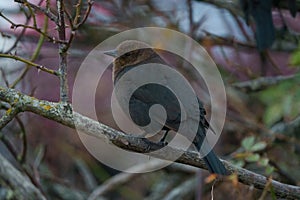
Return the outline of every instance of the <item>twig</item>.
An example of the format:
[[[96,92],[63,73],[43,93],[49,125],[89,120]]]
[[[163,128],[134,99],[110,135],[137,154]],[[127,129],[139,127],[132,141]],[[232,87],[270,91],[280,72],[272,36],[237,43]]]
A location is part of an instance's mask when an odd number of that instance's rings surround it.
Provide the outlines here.
[[[26,0],[15,0],[15,2],[30,6],[32,8],[37,11],[39,11],[46,15],[46,16],[54,22],[57,23],[58,19],[56,15],[55,14],[51,12],[51,10],[47,8],[43,8],[39,6],[29,2]]]
[[[299,116],[292,121],[285,123],[286,122],[281,122],[274,125],[271,129],[271,133],[275,134],[276,135],[280,133],[286,136],[293,136],[297,134],[299,132],[300,128],[300,116]]]
[[[178,172],[177,170],[175,173],[164,173],[161,175],[157,175],[161,177],[161,179],[157,182],[159,183],[154,184],[154,186],[149,193],[151,193],[143,200],[159,200],[163,199],[163,197],[177,185],[187,178],[187,174]],[[185,165],[180,165],[183,166]]]
[[[7,87],[9,87],[9,82],[6,76],[6,73],[3,68],[0,68],[1,75],[4,82]]]
[[[23,27],[23,28],[35,30],[37,32],[45,36],[50,42],[57,43],[66,43],[66,41],[65,40],[61,40],[54,38],[56,37],[50,36],[45,32],[44,32],[39,28],[37,27],[24,24],[17,24],[12,21],[0,12],[0,17],[1,17],[11,24],[11,28],[14,29],[18,28],[19,27]]]
[[[274,167],[275,167],[277,173],[281,175],[289,184],[297,185],[297,181],[285,171],[282,169],[281,168],[277,163],[270,159],[269,162],[270,165]]]
[[[29,199],[46,200],[46,199],[36,187],[31,183],[29,179],[25,176],[12,165],[0,154],[0,175],[1,179],[7,183],[14,191],[14,198],[22,200]]]
[[[24,35],[27,28],[25,27],[24,26],[22,30],[15,40],[12,46],[2,53],[6,54],[9,53],[10,53],[13,49],[17,47],[17,45],[19,42],[23,37],[23,35]],[[26,18],[26,20],[24,24],[27,25],[29,24],[30,20],[30,16],[28,16],[25,14]],[[23,12],[25,13],[25,11]]]
[[[196,183],[196,179],[197,178],[193,177],[189,179],[183,182],[183,183],[176,187],[171,191],[169,193],[163,200],[183,199],[185,199],[187,195],[193,193],[194,189],[195,190]]]
[[[188,14],[190,30],[189,31],[189,35],[192,37],[194,37],[193,32],[194,34],[194,24],[193,13],[193,9],[192,2],[191,0],[187,0]]]
[[[204,30],[203,31],[204,33],[214,41],[214,45],[224,45],[237,46],[251,48],[256,48],[256,46],[254,44],[250,43],[241,42],[232,37],[227,37],[219,36],[217,35]]]
[[[246,92],[253,92],[258,91],[270,86],[275,85],[282,81],[296,78],[298,76],[294,75],[288,75],[286,76],[267,77],[263,77],[248,81],[241,82],[232,84],[232,86],[243,90]]]
[[[99,196],[101,196],[110,191],[116,188],[116,186],[118,186],[128,182],[130,180],[131,180],[140,175],[139,173],[120,173],[109,179],[100,186],[93,191],[89,197],[88,200],[97,200],[95,199]],[[136,166],[131,168],[130,171],[147,171],[157,167],[161,166],[166,162],[162,162],[161,160],[153,160],[144,164]]]
[[[14,119],[17,114],[21,111],[18,107],[13,107],[9,109],[8,109],[4,115],[0,118],[0,130],[2,130],[8,123]]]
[[[0,54],[0,57],[9,58],[20,61],[30,66],[36,67],[37,69],[48,73],[51,74],[58,76],[60,74],[57,71],[47,68],[41,65],[35,63],[31,61],[15,55],[9,54]]]
[[[18,154],[16,150],[14,145],[10,142],[2,132],[0,132],[0,139],[3,143],[7,149],[9,151],[16,161],[19,159],[17,159],[18,155]]]
[[[26,160],[27,150],[27,140],[25,127],[21,119],[17,116],[15,118],[21,130],[20,136],[22,141],[22,149],[20,155],[18,157],[19,162],[20,160],[20,164],[24,164]]]
[[[89,0],[88,1],[88,6],[86,11],[81,21],[80,21],[76,23],[73,24],[75,25],[74,28],[76,29],[80,28],[86,21],[88,18],[89,14],[90,14],[93,3],[93,1]]]
[[[60,101],[64,103],[66,103],[69,101],[68,96],[68,92],[67,73],[67,48],[65,44],[60,43],[59,46],[59,65],[60,93]],[[59,40],[66,41],[66,36],[65,15],[65,9],[63,0],[57,0],[56,3],[57,4],[58,16],[57,28],[59,37]]]
[[[34,52],[31,57],[30,61],[33,62],[34,62],[40,53],[40,51],[45,39],[45,36],[41,34],[38,41],[37,45]],[[29,70],[30,69],[30,65],[28,63],[27,65],[23,71],[20,75],[14,82],[10,87],[13,88],[22,80]],[[44,19],[43,32],[46,32],[48,28],[48,18],[47,19],[46,15]]]
[[[93,175],[88,167],[84,161],[80,159],[76,159],[75,162],[78,168],[80,173],[83,178],[86,188],[90,191],[94,189],[95,187],[96,189],[96,181]]]

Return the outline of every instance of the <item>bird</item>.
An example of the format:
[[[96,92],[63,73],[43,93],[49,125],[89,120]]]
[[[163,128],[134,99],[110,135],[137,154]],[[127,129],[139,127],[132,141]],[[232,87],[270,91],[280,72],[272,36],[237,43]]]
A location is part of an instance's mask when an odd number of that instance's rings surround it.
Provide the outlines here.
[[[167,118],[162,128],[165,132],[164,136],[161,138],[160,142],[164,142],[169,131],[171,130],[177,132],[180,124],[181,116],[180,104],[176,97],[172,92],[162,85],[150,83],[138,88],[132,95],[129,102],[129,113],[133,122],[142,127],[145,126],[151,122],[149,115],[149,110],[152,105],[159,104],[165,108],[167,114]],[[104,54],[114,57],[112,73],[112,79],[115,86],[123,75],[130,70],[144,64],[151,63],[155,63],[166,64],[167,62],[149,45],[147,43],[135,40],[125,40],[112,50],[105,51]],[[206,112],[201,101],[198,99],[200,118],[197,132],[193,142],[198,152],[200,153],[201,146],[206,135],[206,131],[209,127],[209,124],[205,118]],[[224,165],[212,150],[203,158],[210,173],[221,175],[229,175]]]

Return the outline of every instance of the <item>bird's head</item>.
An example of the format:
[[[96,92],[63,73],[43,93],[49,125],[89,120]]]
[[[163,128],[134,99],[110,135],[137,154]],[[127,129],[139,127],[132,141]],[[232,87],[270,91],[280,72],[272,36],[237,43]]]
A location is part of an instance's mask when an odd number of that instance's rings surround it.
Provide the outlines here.
[[[111,56],[115,58],[113,65],[113,80],[121,70],[126,67],[135,66],[139,64],[143,63],[152,57],[156,55],[156,54],[152,48],[152,47],[147,44],[146,43],[135,40],[126,40],[118,45],[115,49],[109,51],[105,51],[104,54]]]

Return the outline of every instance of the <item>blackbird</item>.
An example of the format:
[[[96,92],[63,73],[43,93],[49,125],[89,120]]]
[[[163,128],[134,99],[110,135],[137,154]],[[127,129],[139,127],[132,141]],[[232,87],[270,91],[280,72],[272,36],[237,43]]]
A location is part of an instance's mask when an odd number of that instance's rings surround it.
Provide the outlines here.
[[[131,118],[134,123],[142,127],[148,125],[151,121],[149,114],[150,107],[155,104],[159,104],[165,108],[167,114],[167,118],[162,130],[166,130],[165,135],[162,137],[161,142],[165,139],[169,130],[177,132],[181,121],[180,104],[173,93],[162,85],[152,83],[150,84],[145,84],[134,92],[131,97],[129,103],[129,113]],[[166,64],[163,58],[156,53],[155,50],[146,43],[134,40],[127,40],[118,45],[116,49],[104,52],[107,55],[114,57],[112,78],[113,76],[114,86],[124,74],[130,70],[143,64],[154,63]],[[200,118],[197,133],[193,141],[193,143],[199,152],[206,134],[206,129],[208,129],[209,125],[205,118],[205,110],[200,100],[198,98]],[[222,163],[212,150],[203,158],[210,172],[213,173],[223,175],[227,175],[227,171]]]

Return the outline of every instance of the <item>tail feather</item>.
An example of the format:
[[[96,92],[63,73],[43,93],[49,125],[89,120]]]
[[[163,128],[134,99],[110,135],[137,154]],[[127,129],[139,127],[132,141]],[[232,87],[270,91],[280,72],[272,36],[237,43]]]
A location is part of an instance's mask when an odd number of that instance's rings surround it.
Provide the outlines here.
[[[203,158],[210,172],[213,173],[222,175],[226,175],[228,174],[226,169],[223,164],[215,154],[213,151],[211,151]]]
[[[201,153],[210,152],[204,157],[203,158],[207,166],[209,171],[212,173],[223,175],[228,175],[226,168],[213,151],[214,150],[211,150],[210,146],[207,140],[205,139],[206,131],[203,125],[201,124],[200,123],[197,134],[195,137],[193,142],[196,148],[199,152],[201,155]]]

